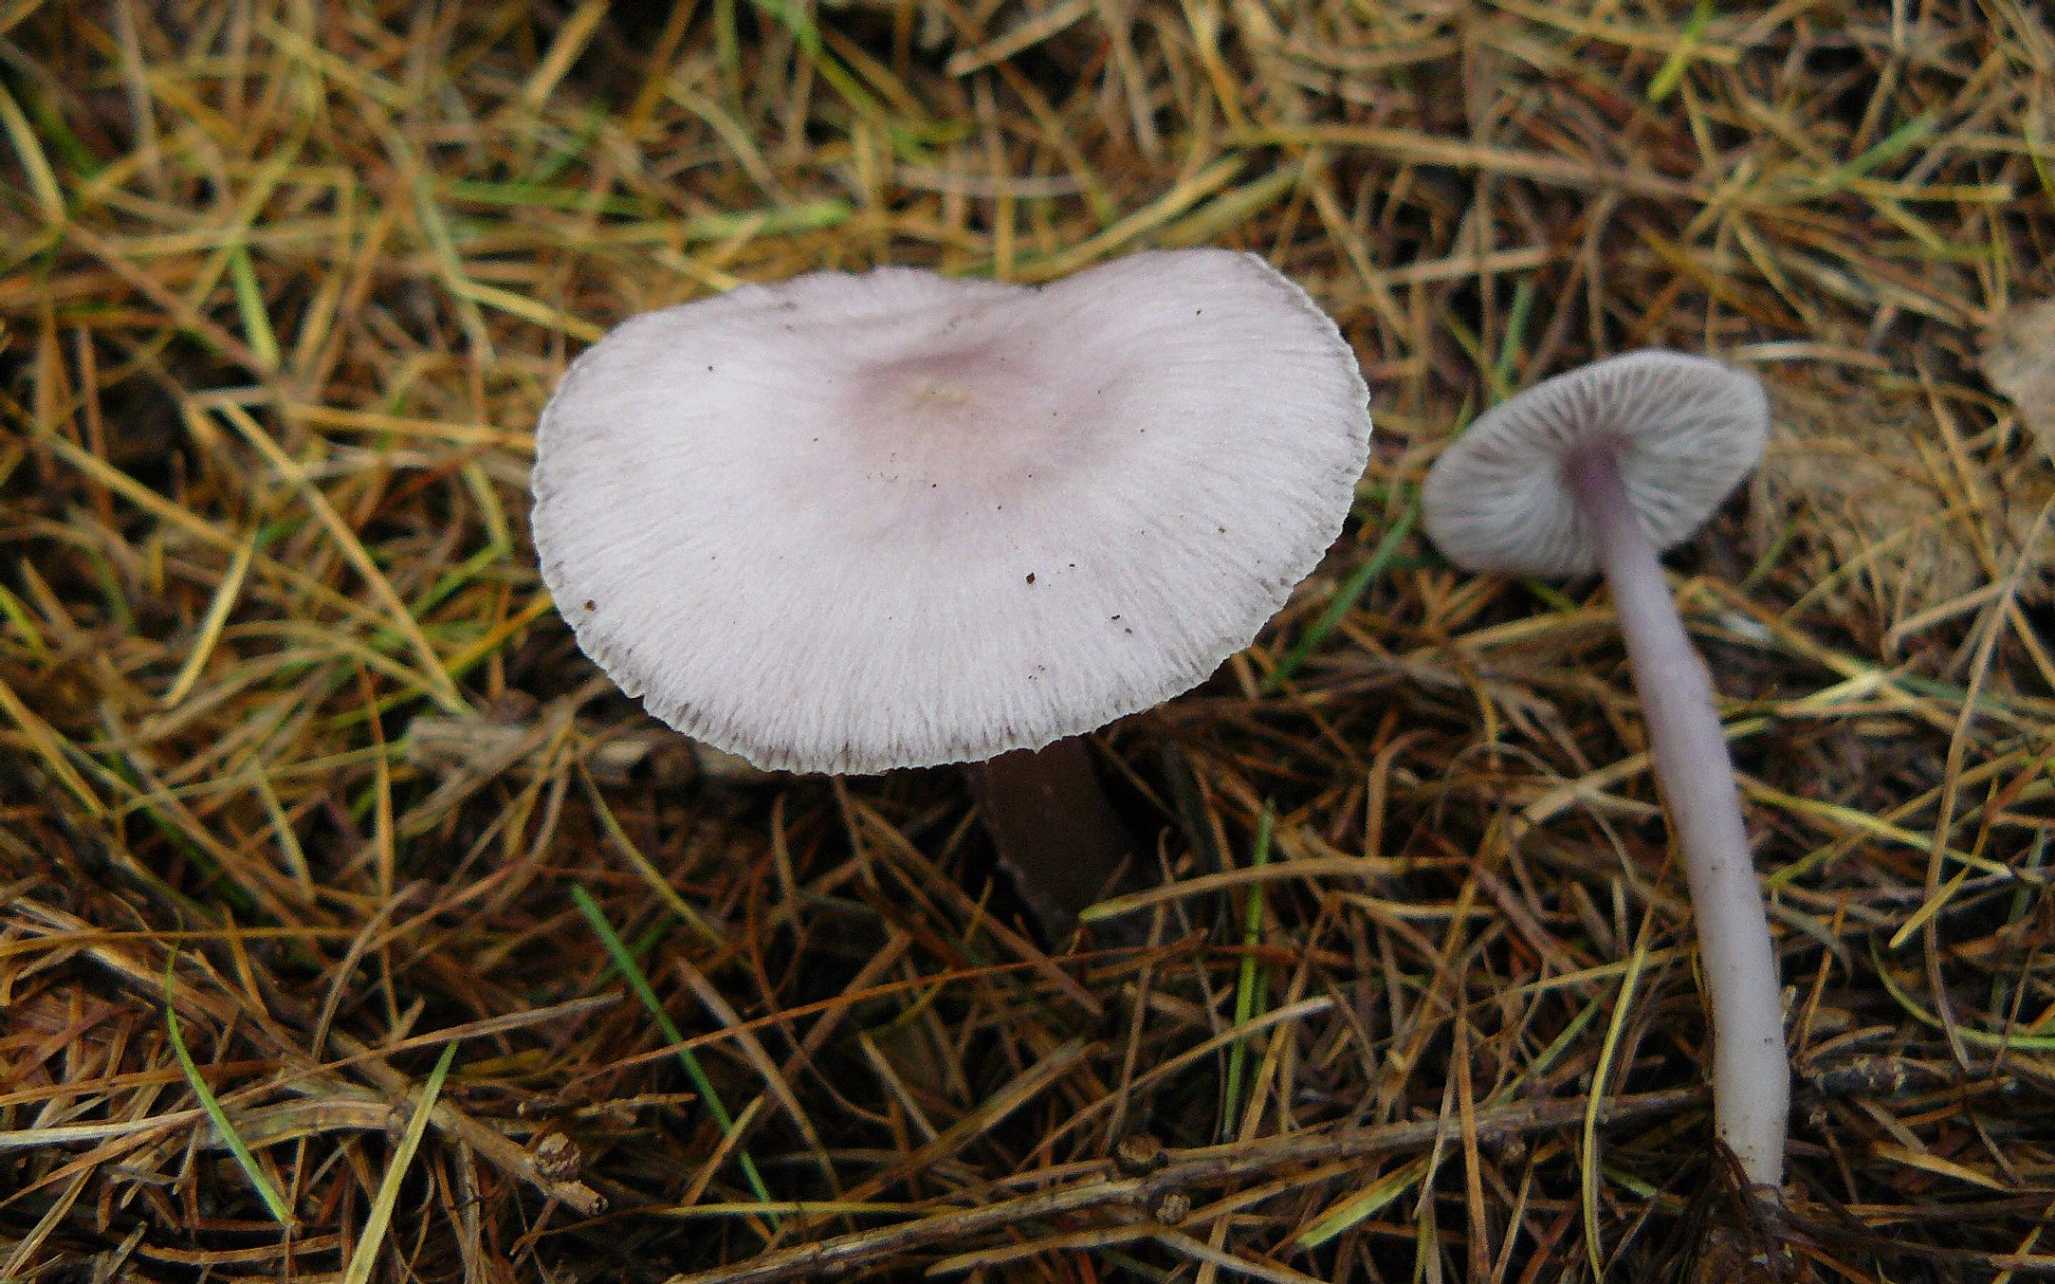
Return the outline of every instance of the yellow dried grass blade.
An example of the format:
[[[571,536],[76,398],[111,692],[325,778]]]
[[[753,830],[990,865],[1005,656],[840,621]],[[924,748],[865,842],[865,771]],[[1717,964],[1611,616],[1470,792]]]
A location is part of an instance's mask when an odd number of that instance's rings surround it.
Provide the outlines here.
[[[192,650],[161,702],[166,709],[180,704],[191,691],[219,639],[240,592],[241,587],[254,558],[257,532],[252,531],[237,549],[202,622]]]
[[[343,1277],[344,1284],[368,1284],[400,1194],[402,1183],[429,1125],[430,1119],[456,1051],[456,1042],[446,1045],[416,1104],[405,1131],[381,1182],[365,1226]]]
[[[62,223],[66,217],[63,197],[54,173],[32,126],[12,96],[4,86],[0,86],[0,129],[4,129],[21,163],[38,208],[51,223]]]
[[[608,838],[634,869],[643,882],[676,917],[709,942],[717,946],[726,945],[722,934],[686,903],[661,872],[640,850],[621,825],[588,771],[581,763],[577,768],[581,785]]]
[[[605,333],[604,328],[562,312],[539,301],[503,288],[484,284],[462,275],[452,275],[447,283],[454,294],[470,302],[483,304],[519,317],[541,327],[555,331],[582,342],[594,342]]]
[[[1895,950],[1901,948],[1936,914],[1946,907],[1965,883],[1973,871],[1969,868],[1962,868],[1919,907],[1894,933],[1888,943],[1888,948]]]
[[[520,100],[529,111],[539,110],[549,98],[565,75],[585,50],[591,38],[610,7],[608,0],[588,0],[563,23],[545,55],[523,87]]]
[[[422,664],[420,676],[434,698],[447,712],[460,713],[468,709],[445,667],[445,663],[366,548],[296,460],[287,455],[244,408],[228,403],[221,403],[212,408],[244,437],[299,493],[389,615],[394,628],[410,644]]]
[[[1592,1077],[1580,1135],[1580,1196],[1585,1232],[1585,1245],[1594,1281],[1603,1279],[1598,1218],[1598,1188],[1600,1169],[1597,1158],[1597,1123],[1603,1098],[1639,978],[1646,965],[1649,953],[1645,929],[1628,963]]]
[[[65,756],[56,732],[22,702],[14,691],[4,680],[0,680],[0,710],[21,729],[50,771],[78,801],[96,816],[105,814],[105,805]]]

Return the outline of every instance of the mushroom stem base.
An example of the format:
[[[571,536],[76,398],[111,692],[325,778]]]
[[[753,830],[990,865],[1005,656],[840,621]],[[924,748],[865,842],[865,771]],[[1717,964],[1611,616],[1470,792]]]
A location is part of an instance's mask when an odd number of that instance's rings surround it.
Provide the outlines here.
[[[1068,936],[1080,911],[1108,893],[1116,885],[1136,848],[1099,783],[1085,738],[1071,736],[1040,749],[1010,752],[970,767],[972,783],[1001,860],[1053,943]]]

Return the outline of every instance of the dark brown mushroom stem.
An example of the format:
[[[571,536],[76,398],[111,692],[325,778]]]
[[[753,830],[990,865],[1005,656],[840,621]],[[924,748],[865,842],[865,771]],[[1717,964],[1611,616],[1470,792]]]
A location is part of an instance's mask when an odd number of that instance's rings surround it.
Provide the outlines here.
[[[1652,545],[1625,490],[1615,449],[1593,445],[1571,456],[1565,474],[1591,527],[1644,711],[1654,770],[1672,817],[1687,880],[1712,1012],[1715,1127],[1752,1183],[1773,1193],[1782,1183],[1790,1071],[1784,1042],[1777,966],[1763,900],[1750,853],[1731,762],[1705,665],[1688,638]]]
[[[969,767],[972,784],[1001,861],[1054,944],[1068,937],[1081,910],[1110,893],[1133,863],[1135,843],[1111,805],[1095,773],[1087,739],[1070,736],[1038,750],[1015,750]]]

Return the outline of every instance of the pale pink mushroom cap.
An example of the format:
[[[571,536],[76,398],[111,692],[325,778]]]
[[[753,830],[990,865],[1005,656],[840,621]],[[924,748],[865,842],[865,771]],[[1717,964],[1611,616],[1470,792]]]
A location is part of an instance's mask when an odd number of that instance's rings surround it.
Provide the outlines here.
[[[1192,687],[1250,641],[1338,534],[1368,453],[1367,391],[1351,347],[1301,289],[1252,255],[1197,250],[1138,254],[1037,289],[911,270],[813,274],[631,318],[576,360],[538,426],[533,526],[544,579],[584,649],[630,694],[675,728],[769,768],[853,773],[987,758],[1093,729]]]
[[[1599,570],[1594,535],[1565,478],[1565,465],[1580,450],[1609,443],[1616,445],[1620,478],[1645,532],[1659,551],[1688,538],[1758,462],[1766,444],[1770,410],[1757,379],[1710,359],[1662,350],[1644,350],[1595,362],[1527,389],[1479,417],[1438,459],[1423,487],[1423,521],[1442,554],[1464,569],[1563,578]]]

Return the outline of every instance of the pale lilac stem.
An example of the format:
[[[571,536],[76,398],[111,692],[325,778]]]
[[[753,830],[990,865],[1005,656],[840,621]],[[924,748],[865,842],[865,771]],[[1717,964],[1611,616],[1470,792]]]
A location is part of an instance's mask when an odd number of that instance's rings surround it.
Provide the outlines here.
[[[1732,766],[1703,661],[1688,639],[1653,548],[1625,492],[1613,450],[1591,449],[1571,461],[1567,476],[1593,529],[1643,710],[1657,776],[1683,856],[1712,1010],[1713,1080],[1716,1132],[1736,1155],[1750,1183],[1775,1189],[1781,1186],[1788,1113],[1789,1070],[1783,1030],[1778,976],[1764,904],[1746,836]]]

